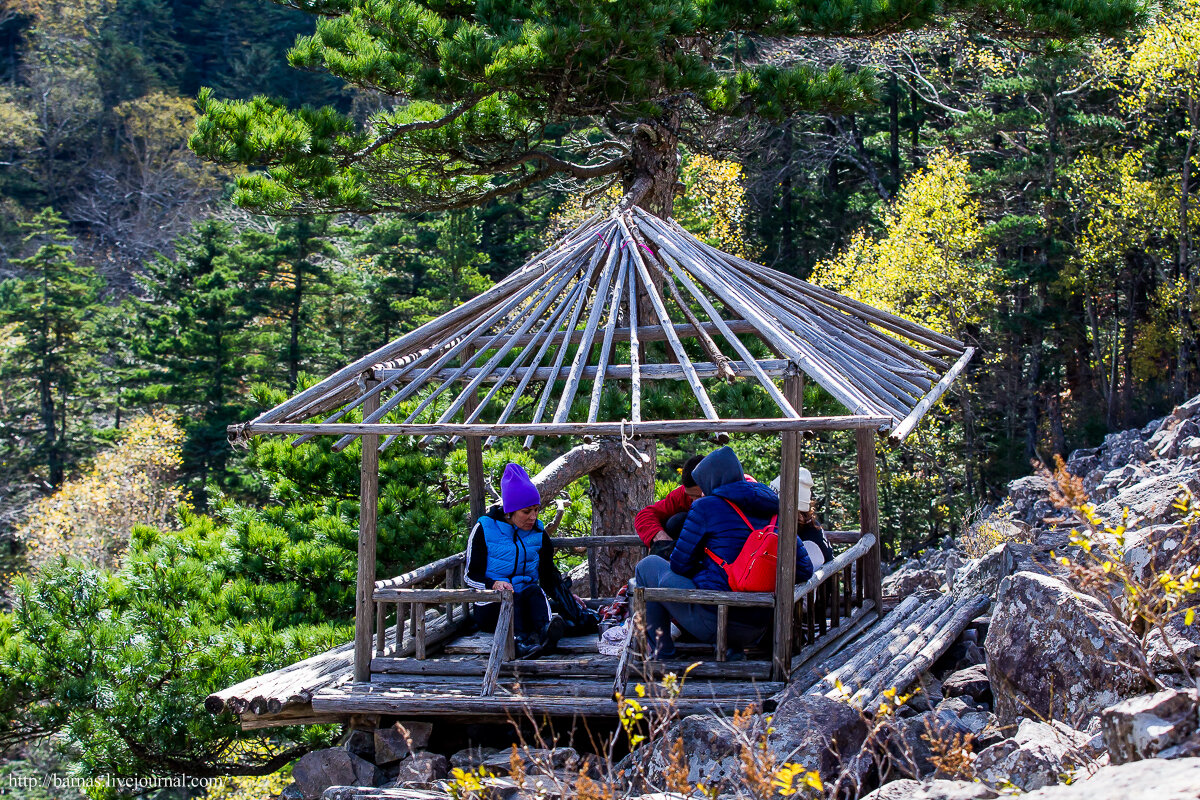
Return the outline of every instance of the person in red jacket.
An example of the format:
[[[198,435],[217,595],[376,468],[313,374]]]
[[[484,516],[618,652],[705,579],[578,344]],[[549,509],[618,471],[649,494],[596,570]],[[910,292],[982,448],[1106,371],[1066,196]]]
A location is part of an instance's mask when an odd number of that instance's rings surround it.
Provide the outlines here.
[[[681,530],[685,517],[693,501],[701,496],[701,491],[693,477],[692,471],[704,458],[695,454],[685,462],[681,472],[681,485],[668,493],[666,497],[642,509],[636,514],[634,523],[636,533],[651,553],[668,559]]]
[[[636,514],[634,523],[636,533],[653,555],[658,555],[668,560],[681,531],[687,514],[694,500],[698,499],[702,493],[693,476],[693,469],[705,458],[700,455],[694,455],[686,461],[681,471],[681,486],[674,489],[664,498],[644,508]],[[751,476],[745,475],[745,480],[754,481]]]

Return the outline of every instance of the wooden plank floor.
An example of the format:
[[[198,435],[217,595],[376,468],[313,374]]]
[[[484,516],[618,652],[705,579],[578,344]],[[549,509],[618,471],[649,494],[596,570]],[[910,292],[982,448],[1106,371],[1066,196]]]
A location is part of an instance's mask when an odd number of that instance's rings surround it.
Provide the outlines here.
[[[483,717],[517,719],[529,714],[560,716],[615,716],[619,707],[611,696],[611,680],[502,681],[495,696],[480,698],[478,683],[454,682],[435,676],[380,676],[371,683],[349,683],[321,690],[312,698],[312,708],[315,713],[416,715],[430,717],[473,719]],[[638,700],[648,710],[664,710],[673,704],[676,711],[682,714],[715,712],[729,714],[753,705],[761,707],[762,702],[783,688],[783,683],[748,681],[710,681],[688,680],[680,697],[672,701],[662,696],[654,684],[647,685],[647,696]]]

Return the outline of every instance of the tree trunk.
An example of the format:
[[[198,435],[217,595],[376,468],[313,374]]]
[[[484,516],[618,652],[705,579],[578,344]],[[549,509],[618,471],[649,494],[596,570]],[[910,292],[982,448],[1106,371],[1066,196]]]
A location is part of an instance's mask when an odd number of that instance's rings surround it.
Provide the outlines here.
[[[634,533],[634,517],[638,511],[654,502],[654,478],[656,466],[656,449],[645,445],[653,442],[640,442],[638,447],[649,459],[648,463],[636,464],[625,452],[619,439],[606,437],[605,444],[614,455],[604,467],[590,474],[589,496],[592,504],[593,535],[629,535]],[[622,548],[603,548],[597,550],[596,561],[599,592],[601,596],[611,596],[633,576],[634,567],[643,554],[640,549]]]
[[[659,119],[638,123],[633,134],[631,144],[631,167],[624,177],[625,190],[632,203],[663,219],[670,219],[675,195],[682,189],[679,179],[680,164],[678,131],[680,122],[680,114],[676,108]]]
[[[650,460],[638,467],[626,452],[619,437],[600,437],[597,441],[575,447],[548,465],[532,479],[545,504],[567,486],[585,475],[589,476],[589,495],[592,505],[592,534],[601,536],[634,534],[633,519],[637,511],[654,501],[654,483],[655,463],[653,441],[640,441],[637,449],[646,453]],[[642,555],[641,549],[618,548],[597,550],[598,588],[602,596],[610,596],[633,575],[633,568]]]

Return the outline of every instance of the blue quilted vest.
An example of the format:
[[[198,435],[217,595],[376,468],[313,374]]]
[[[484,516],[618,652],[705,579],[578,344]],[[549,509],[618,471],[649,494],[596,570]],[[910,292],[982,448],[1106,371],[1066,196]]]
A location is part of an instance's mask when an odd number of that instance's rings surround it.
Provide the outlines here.
[[[491,581],[500,580],[511,582],[516,593],[537,584],[539,579],[539,556],[544,534],[543,523],[539,520],[531,530],[524,531],[509,523],[484,515],[479,520],[487,547],[486,577]]]

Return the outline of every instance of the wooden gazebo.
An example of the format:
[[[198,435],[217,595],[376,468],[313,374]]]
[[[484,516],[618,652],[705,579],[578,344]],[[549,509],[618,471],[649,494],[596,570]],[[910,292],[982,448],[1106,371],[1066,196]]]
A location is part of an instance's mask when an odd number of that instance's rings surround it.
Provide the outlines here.
[[[468,603],[501,596],[463,587],[463,553],[382,582],[375,576],[378,453],[396,437],[446,438],[467,448],[472,516],[484,511],[483,448],[499,436],[545,436],[651,438],[691,434],[781,433],[781,530],[794,530],[801,437],[805,431],[855,430],[860,496],[860,529],[834,537],[850,547],[799,588],[794,583],[794,537],[781,537],[777,591],[763,595],[638,589],[634,601],[665,600],[711,603],[723,624],[730,606],[759,606],[774,613],[774,635],[764,661],[724,663],[724,641],[694,676],[713,678],[697,707],[722,707],[782,685],[795,668],[846,641],[879,616],[881,601],[875,451],[877,433],[902,441],[963,370],[974,350],[942,334],[807,282],[720,251],[694,238],[675,223],[634,208],[595,216],[491,289],[362,358],[248,423],[231,427],[233,437],[278,434],[338,436],[337,449],[362,437],[361,492],[355,642],[344,648],[212,695],[209,710],[231,707],[251,726],[345,719],[349,714],[396,713],[453,716],[536,710],[545,713],[610,713],[636,655],[636,641],[607,662],[584,642],[557,661],[512,662],[503,619],[495,638],[460,637]],[[718,381],[752,380],[769,397],[779,414],[757,419],[723,417],[706,388]],[[684,420],[646,418],[641,401],[642,381],[684,381],[703,417]],[[801,390],[806,374],[839,401],[849,413],[834,417],[804,417]],[[617,535],[555,541],[567,547],[641,546],[636,537]],[[601,418],[605,385],[622,389],[620,418]],[[496,696],[503,674],[526,679],[525,689]],[[598,666],[611,670],[607,694],[594,688]],[[571,692],[562,687],[572,675],[584,681]],[[362,423],[342,421],[361,407]]]

